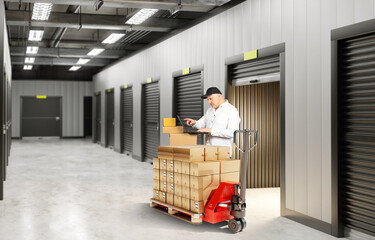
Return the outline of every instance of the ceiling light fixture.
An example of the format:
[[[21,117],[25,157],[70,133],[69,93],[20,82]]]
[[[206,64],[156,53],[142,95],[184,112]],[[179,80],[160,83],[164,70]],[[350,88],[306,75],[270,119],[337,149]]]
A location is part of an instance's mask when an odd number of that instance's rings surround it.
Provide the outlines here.
[[[157,9],[148,9],[144,8],[139,11],[128,20],[124,23],[127,24],[136,25],[140,24],[153,15],[159,10]]]
[[[31,30],[30,29],[29,34],[28,40],[31,41],[41,41],[44,33],[44,30]]]
[[[71,71],[76,71],[82,67],[80,66],[73,66],[68,70]]]
[[[97,12],[103,4],[105,2],[102,0],[97,0],[94,2],[94,6],[96,10]]]
[[[76,64],[81,65],[83,65],[89,62],[91,59],[84,59],[80,58],[77,62]]]
[[[32,70],[33,66],[31,65],[24,65],[23,69],[26,70]]]
[[[33,57],[26,57],[25,59],[25,63],[34,63],[35,62],[35,58]]]
[[[33,20],[48,20],[53,4],[49,3],[35,3],[33,8],[32,19]]]
[[[125,34],[119,33],[112,33],[111,35],[106,38],[106,39],[101,42],[104,44],[112,44],[116,42],[124,36],[125,36]]]
[[[100,53],[104,51],[104,49],[100,48],[95,48],[91,50],[87,55],[92,56],[96,56],[100,54]]]
[[[39,47],[35,46],[27,46],[26,53],[29,54],[37,54]]]

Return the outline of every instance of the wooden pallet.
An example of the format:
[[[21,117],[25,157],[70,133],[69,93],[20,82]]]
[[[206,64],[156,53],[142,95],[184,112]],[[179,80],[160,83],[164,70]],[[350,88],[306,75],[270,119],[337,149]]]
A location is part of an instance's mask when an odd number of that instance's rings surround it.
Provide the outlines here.
[[[158,211],[184,221],[193,224],[202,224],[202,214],[193,213],[193,212],[167,204],[168,203],[161,202],[157,200],[151,198],[150,203],[150,207]]]

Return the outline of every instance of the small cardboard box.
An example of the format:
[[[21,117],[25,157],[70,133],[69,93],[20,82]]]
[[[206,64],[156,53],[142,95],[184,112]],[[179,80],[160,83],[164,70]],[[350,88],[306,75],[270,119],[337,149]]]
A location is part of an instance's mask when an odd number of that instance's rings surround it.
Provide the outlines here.
[[[172,160],[167,160],[167,171],[173,172],[174,170],[174,161]]]
[[[153,169],[153,179],[158,180],[160,179],[159,169]]]
[[[174,206],[181,208],[182,204],[181,196],[175,195],[174,196]]]
[[[182,169],[181,173],[184,174],[190,174],[190,163],[188,162],[181,162],[181,171]]]
[[[184,198],[190,199],[190,188],[187,186],[181,186],[181,196]]]
[[[160,190],[159,180],[157,180],[153,179],[153,189]]]
[[[153,158],[153,168],[155,169],[159,169],[160,168],[159,165],[159,158]]]
[[[169,183],[167,184],[174,183],[174,173],[169,171],[167,171],[167,183]]]
[[[171,194],[172,193],[167,193],[167,200],[166,198],[167,204],[173,205],[174,201],[174,197],[173,193]]]
[[[185,209],[186,210],[190,211],[190,199],[186,198],[181,198],[181,208]]]
[[[183,134],[183,126],[166,127],[165,127],[164,125],[163,129],[163,133],[168,134]]]
[[[167,171],[165,170],[161,170],[160,168],[160,181],[163,182],[167,182]]]
[[[221,160],[220,163],[220,173],[238,172],[240,171],[240,167],[241,161],[239,160]]]
[[[199,214],[204,212],[205,205],[204,202],[206,201],[197,201],[191,200],[190,205],[190,211],[196,213],[198,213]]]
[[[217,184],[217,186],[209,187],[205,189],[200,189],[190,188],[190,199],[197,201],[204,201],[209,199],[210,195],[214,193],[214,190],[216,190],[218,186]]]
[[[166,192],[159,191],[159,201],[166,203],[166,202],[167,198],[166,200],[167,196]]]
[[[220,172],[220,162],[216,161],[209,161],[205,162],[199,162],[201,163],[196,162],[194,163],[190,163],[190,175],[197,176],[203,176],[213,174],[219,174]]]
[[[167,161],[169,160],[164,159],[160,159],[159,169],[162,170],[167,170]]]
[[[181,177],[181,185],[183,186],[190,187],[189,181],[190,183],[190,179],[189,175],[185,174],[182,174]]]
[[[167,193],[174,194],[174,184],[172,183],[167,183]]]
[[[218,156],[217,150],[218,150],[217,146],[205,146],[205,161],[216,161],[218,158],[217,154]]]
[[[171,146],[158,146],[158,156],[161,160],[165,160],[165,159],[169,160],[173,160],[173,147]]]
[[[160,191],[165,192],[167,192],[167,182],[160,182]]]
[[[219,185],[220,181],[220,175],[218,174],[211,174],[213,175],[201,176],[190,176],[190,188],[200,189],[204,189],[208,187],[217,186]]]
[[[196,145],[197,143],[197,134],[190,134],[184,133],[182,134],[170,134],[170,145],[173,146],[190,145]]]
[[[153,199],[155,200],[159,200],[159,190],[153,189]]]
[[[182,196],[182,186],[180,185],[176,185],[175,183],[174,188],[174,194],[180,196]]]
[[[182,162],[180,161],[174,160],[174,169],[173,171],[177,173],[182,173]]]
[[[182,175],[183,174],[179,173],[174,172],[174,184],[177,185],[182,185]]]
[[[198,145],[194,146],[184,146],[174,147],[174,154],[173,156],[174,160],[184,161],[187,162],[203,162],[204,160],[204,146],[202,145]]]
[[[172,127],[176,126],[176,118],[163,118],[163,127]]]
[[[229,173],[221,173],[220,176],[220,183],[223,182],[230,181],[235,182],[239,182],[240,173],[238,172],[233,172]]]
[[[218,146],[217,149],[217,155],[218,153],[217,158],[219,160],[230,160],[230,147],[228,146]]]

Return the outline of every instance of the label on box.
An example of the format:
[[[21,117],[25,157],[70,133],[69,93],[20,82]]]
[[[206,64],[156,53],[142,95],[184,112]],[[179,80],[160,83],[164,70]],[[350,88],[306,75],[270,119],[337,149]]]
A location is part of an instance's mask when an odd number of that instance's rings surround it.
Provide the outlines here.
[[[167,164],[167,160],[164,159],[163,161],[163,165],[166,166]]]

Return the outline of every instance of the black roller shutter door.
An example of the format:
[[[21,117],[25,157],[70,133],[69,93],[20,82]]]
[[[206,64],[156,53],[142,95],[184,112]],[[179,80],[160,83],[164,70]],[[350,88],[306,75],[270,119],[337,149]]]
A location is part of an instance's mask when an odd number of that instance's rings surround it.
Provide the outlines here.
[[[345,226],[375,236],[375,34],[361,36],[339,42],[339,75],[338,92],[339,150],[339,195],[341,207],[341,213]]]
[[[200,119],[203,115],[203,100],[200,98],[203,92],[202,79],[202,72],[191,74],[178,77],[175,78],[175,102],[174,100],[175,107],[175,111],[176,115],[179,115],[182,120],[185,118],[191,118],[196,120]],[[203,144],[203,136],[198,134],[197,144]],[[178,122],[177,120],[177,125],[182,125]]]
[[[95,96],[96,108],[95,124],[96,142],[100,142],[101,140],[101,96],[100,94]]]
[[[122,117],[121,115],[122,123],[122,149],[127,152],[132,152],[133,146],[133,97],[133,93],[132,88],[127,88],[122,90],[121,100],[122,112]]]
[[[143,84],[143,126],[144,130],[143,145],[144,161],[152,161],[153,157],[157,157],[157,151],[159,144],[159,110],[160,107],[159,102],[159,88],[158,81],[154,83]]]

